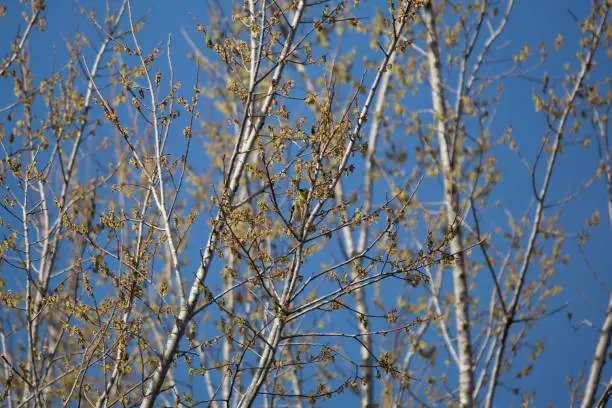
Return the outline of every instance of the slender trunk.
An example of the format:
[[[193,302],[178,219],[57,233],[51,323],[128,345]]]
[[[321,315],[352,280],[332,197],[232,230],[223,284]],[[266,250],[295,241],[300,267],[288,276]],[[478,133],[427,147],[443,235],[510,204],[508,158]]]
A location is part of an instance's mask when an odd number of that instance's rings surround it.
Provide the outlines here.
[[[596,348],[585,390],[581,408],[586,408],[594,405],[598,386],[600,381],[603,367],[606,361],[606,354],[609,347],[612,334],[612,294],[610,295],[609,303]],[[602,140],[604,154],[608,199],[608,214],[611,231],[612,229],[612,158],[610,152],[610,143],[608,133],[608,120],[600,118],[600,122],[599,129]]]
[[[163,351],[159,365],[155,370],[145,392],[145,397],[141,404],[141,408],[153,408],[156,399],[160,393],[168,371],[176,355],[179,344],[185,333],[188,323],[192,318],[197,305],[213,259],[215,247],[223,227],[221,209],[214,218],[212,230],[208,238],[195,279],[191,287],[186,304],[182,305],[174,326]],[[279,63],[272,74],[270,86],[262,102],[259,116],[252,128],[244,132],[245,138],[243,138],[243,131],[236,145],[229,167],[230,174],[227,181],[227,202],[231,203],[236,195],[249,154],[260,131],[263,127],[266,119],[266,113],[271,105],[275,91],[274,86],[279,82],[285,67],[289,61],[287,57],[291,54],[296,30],[302,18],[306,3],[302,0],[298,4],[292,20],[290,31],[279,57]],[[249,96],[253,97],[254,89],[250,89]]]
[[[584,397],[580,408],[588,408],[594,405],[597,391],[600,380],[603,367],[606,361],[606,354],[609,347],[612,331],[612,295],[611,295],[604,321],[596,348],[587,383],[585,387]]]
[[[502,369],[502,365],[507,342],[510,335],[510,329],[518,309],[527,273],[540,231],[540,225],[544,216],[545,204],[554,168],[557,162],[557,158],[562,148],[565,126],[574,107],[574,103],[592,66],[592,62],[603,30],[606,24],[608,10],[599,25],[595,34],[591,39],[589,50],[582,63],[581,69],[577,76],[572,90],[567,99],[567,103],[555,129],[555,139],[551,147],[551,151],[542,185],[536,198],[537,202],[531,230],[524,253],[520,269],[517,275],[517,283],[508,307],[508,312],[501,328],[499,345],[489,383],[489,387],[484,406],[488,408],[492,407],[500,373]]]
[[[434,113],[439,144],[444,186],[444,200],[446,207],[446,215],[448,224],[452,226],[454,233],[450,243],[451,252],[457,255],[453,267],[454,300],[459,363],[459,402],[461,407],[473,407],[474,376],[473,371],[473,356],[470,329],[469,306],[467,267],[463,252],[463,243],[461,223],[459,212],[459,198],[454,173],[455,164],[451,159],[451,144],[448,137],[446,121],[447,117],[442,80],[440,54],[437,38],[434,9],[429,1],[423,9],[424,20],[427,32],[428,58]]]
[[[368,408],[373,406],[374,398],[374,370],[372,358],[369,351],[372,350],[372,340],[371,336],[367,334],[370,329],[368,325],[368,310],[364,290],[360,288],[354,292],[355,309],[358,314],[358,328],[363,344],[360,348],[360,352],[364,384],[361,391],[361,408]],[[356,271],[353,275],[354,280],[357,276]]]

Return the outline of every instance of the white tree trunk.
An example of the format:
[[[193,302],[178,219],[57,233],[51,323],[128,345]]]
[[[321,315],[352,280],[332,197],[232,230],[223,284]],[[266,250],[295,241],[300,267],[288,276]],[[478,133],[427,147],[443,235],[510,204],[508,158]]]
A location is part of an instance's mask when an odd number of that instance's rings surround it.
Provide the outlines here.
[[[451,251],[456,257],[453,267],[454,303],[459,363],[459,402],[461,407],[473,407],[474,376],[473,371],[473,356],[470,329],[467,269],[463,251],[461,220],[459,212],[459,200],[458,193],[454,178],[454,164],[451,158],[452,145],[449,141],[446,122],[447,116],[441,70],[440,51],[438,46],[434,12],[431,3],[427,2],[423,10],[424,20],[427,32],[428,58],[432,98],[441,159],[444,188],[444,201],[446,208],[447,223],[456,231],[450,242]]]
[[[588,408],[594,406],[597,390],[601,377],[602,370],[606,360],[606,354],[610,344],[610,340],[612,332],[612,295],[611,295],[604,321],[596,348],[587,383],[585,389],[583,401],[582,400],[581,408]]]

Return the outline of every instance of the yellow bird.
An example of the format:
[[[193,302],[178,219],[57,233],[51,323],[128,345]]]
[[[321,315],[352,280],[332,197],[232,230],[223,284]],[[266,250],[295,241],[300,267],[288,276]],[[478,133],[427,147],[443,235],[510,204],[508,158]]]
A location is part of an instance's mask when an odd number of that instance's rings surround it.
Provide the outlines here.
[[[299,188],[297,196],[293,203],[291,210],[289,223],[297,222],[296,221],[301,223],[306,215],[306,203],[308,195],[308,189]]]

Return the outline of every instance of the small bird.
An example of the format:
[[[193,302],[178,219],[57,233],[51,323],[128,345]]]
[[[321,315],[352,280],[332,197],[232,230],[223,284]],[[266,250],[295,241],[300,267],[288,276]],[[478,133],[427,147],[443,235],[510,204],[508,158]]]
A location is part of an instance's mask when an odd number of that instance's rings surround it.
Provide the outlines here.
[[[302,222],[306,214],[306,203],[308,195],[308,189],[300,188],[292,206],[290,216],[289,223],[297,222]]]
[[[420,347],[418,348],[418,352],[423,358],[428,360],[431,359],[435,358],[436,350],[436,345],[432,345],[427,348],[425,347]]]

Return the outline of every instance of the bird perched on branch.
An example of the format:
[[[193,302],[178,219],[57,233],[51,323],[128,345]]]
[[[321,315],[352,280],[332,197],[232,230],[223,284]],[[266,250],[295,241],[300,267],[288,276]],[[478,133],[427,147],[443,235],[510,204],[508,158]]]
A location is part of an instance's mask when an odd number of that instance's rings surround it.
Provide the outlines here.
[[[300,188],[292,206],[290,216],[289,223],[302,222],[306,214],[306,203],[308,195],[308,189]]]

